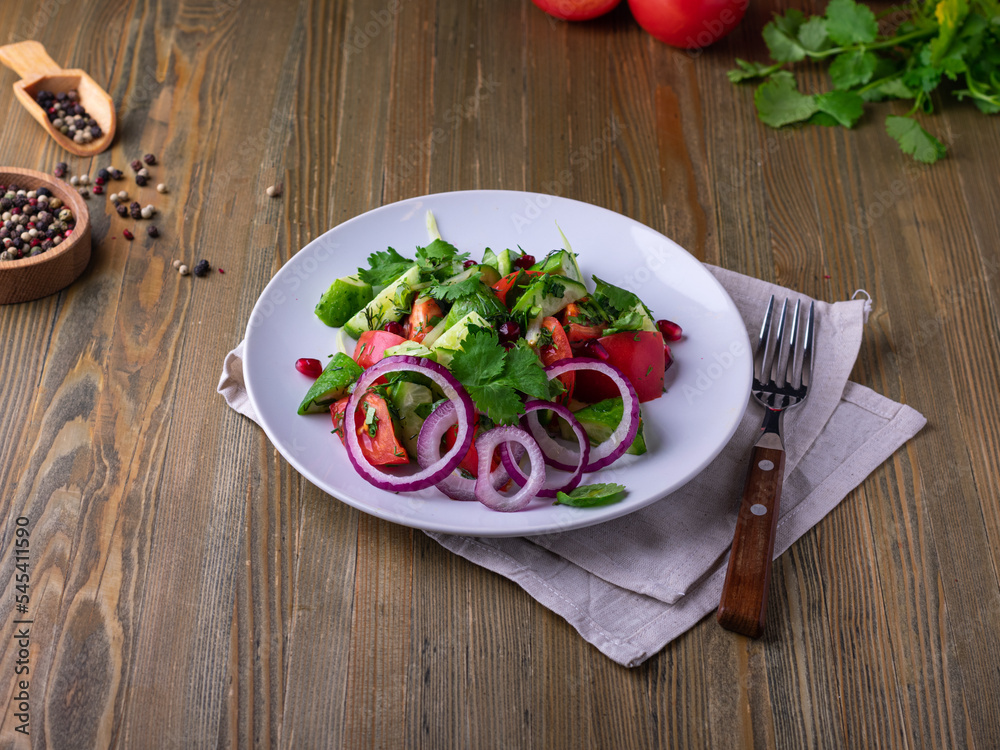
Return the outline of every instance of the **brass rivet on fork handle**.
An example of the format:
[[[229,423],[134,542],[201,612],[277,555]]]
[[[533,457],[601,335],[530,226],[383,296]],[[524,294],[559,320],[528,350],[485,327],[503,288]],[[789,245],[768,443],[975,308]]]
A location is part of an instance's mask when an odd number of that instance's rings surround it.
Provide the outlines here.
[[[785,411],[802,403],[808,391],[812,370],[815,332],[814,303],[810,303],[807,320],[803,326],[800,319],[801,299],[795,303],[789,334],[785,334],[788,300],[783,301],[776,330],[772,337],[774,296],[768,303],[754,357],[753,397],[766,409],[759,437],[751,452],[749,470],[738,515],[733,544],[717,616],[718,621],[724,628],[755,638],[763,632],[785,461],[782,427]]]

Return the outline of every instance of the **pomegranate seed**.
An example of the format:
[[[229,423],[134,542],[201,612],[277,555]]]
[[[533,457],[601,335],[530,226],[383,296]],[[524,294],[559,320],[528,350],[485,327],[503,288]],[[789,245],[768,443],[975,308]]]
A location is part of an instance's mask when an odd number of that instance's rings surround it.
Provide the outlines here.
[[[476,261],[470,259],[463,262],[463,269],[467,269],[473,266],[477,265]]]
[[[536,263],[535,257],[529,254],[525,254],[511,262],[513,266],[522,269],[528,269]]]
[[[302,374],[315,379],[319,377],[323,370],[322,364],[319,360],[312,358],[301,358],[295,361],[295,368]]]
[[[668,369],[672,364],[674,360],[669,345],[664,344],[664,370]]]
[[[396,335],[400,336],[404,336],[404,329],[403,325],[396,321],[390,321],[383,326],[383,330]]]
[[[587,357],[601,360],[606,362],[611,358],[605,347],[596,339],[587,339],[582,346],[582,354]]]
[[[127,229],[123,229],[123,235],[126,239],[130,241],[134,239],[134,236],[132,232]]]
[[[501,343],[505,344],[509,343],[513,344],[521,335],[521,329],[517,322],[510,320],[503,323],[499,328],[499,339]]]
[[[663,319],[657,321],[656,325],[666,341],[671,342],[679,341],[682,337],[682,327],[671,321]]]

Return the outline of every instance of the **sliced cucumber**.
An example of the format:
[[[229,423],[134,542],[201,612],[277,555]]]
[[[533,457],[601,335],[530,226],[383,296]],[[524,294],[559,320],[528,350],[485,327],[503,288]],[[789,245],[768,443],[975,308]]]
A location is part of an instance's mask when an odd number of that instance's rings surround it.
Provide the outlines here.
[[[513,268],[512,263],[511,253],[509,249],[506,249],[497,254],[497,270],[501,278],[511,273]]]
[[[460,350],[462,342],[469,333],[469,326],[475,326],[489,329],[490,325],[488,321],[475,311],[470,311],[438,337],[431,347],[436,360],[445,367],[450,363],[455,351]]]
[[[357,274],[337,279],[321,297],[315,308],[315,314],[327,325],[333,327],[343,326],[348,320],[362,309],[373,299],[373,290],[371,285],[361,280]]]
[[[419,282],[420,273],[419,266],[414,265],[379,293],[366,306],[347,321],[344,325],[345,332],[357,339],[364,331],[380,329],[388,322],[397,320],[409,312],[416,292],[414,288]]]
[[[498,259],[496,254],[491,248],[486,248],[483,256],[482,265],[490,266],[491,267],[499,272],[498,265]]]
[[[401,381],[392,385],[389,390],[389,397],[399,417],[400,430],[398,434],[404,446],[411,458],[415,458],[417,454],[417,441],[424,419],[420,415],[417,407],[423,404],[430,404],[434,401],[431,389],[426,386],[411,382]]]
[[[405,341],[405,342],[389,348],[385,349],[385,356],[393,356],[397,355],[429,358],[433,358],[433,352],[426,346],[422,343],[414,341]]]
[[[328,411],[330,405],[347,394],[349,386],[354,383],[364,370],[349,356],[342,353],[337,353],[326,366],[321,374],[307,392],[297,411],[301,415]]]
[[[596,446],[608,439],[620,423],[623,416],[623,402],[621,398],[611,398],[583,407],[573,413],[587,434],[591,444]],[[636,437],[626,452],[635,455],[643,455],[647,450],[644,434],[641,415]],[[567,425],[560,420],[560,427],[566,439],[571,440],[573,436]]]
[[[539,262],[533,265],[530,269],[569,278],[584,284],[584,279],[578,265],[575,257],[572,252],[565,250],[554,250]]]

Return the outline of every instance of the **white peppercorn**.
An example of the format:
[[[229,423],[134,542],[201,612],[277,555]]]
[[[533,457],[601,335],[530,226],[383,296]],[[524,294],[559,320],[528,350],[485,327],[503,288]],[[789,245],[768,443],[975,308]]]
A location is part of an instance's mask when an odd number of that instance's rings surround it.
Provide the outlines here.
[[[187,265],[181,264],[178,269],[180,275],[184,276],[189,275],[190,271]]]
[[[164,183],[159,183],[156,187],[157,192],[164,194],[168,192],[168,188],[167,187]]]

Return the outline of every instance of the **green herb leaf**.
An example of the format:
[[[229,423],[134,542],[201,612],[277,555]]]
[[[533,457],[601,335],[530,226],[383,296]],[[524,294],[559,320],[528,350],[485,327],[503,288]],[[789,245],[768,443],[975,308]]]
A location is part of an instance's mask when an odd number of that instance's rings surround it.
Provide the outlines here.
[[[507,352],[506,363],[504,374],[505,381],[515,385],[518,390],[533,398],[540,399],[548,399],[550,394],[549,379],[544,370],[540,365],[538,357],[522,339],[516,346]]]
[[[800,26],[797,37],[800,44],[807,52],[821,52],[830,46],[830,42],[827,30],[827,23],[825,19],[819,16],[813,16]]]
[[[777,62],[795,62],[806,58],[806,50],[798,40],[798,34],[804,20],[804,16],[801,11],[794,9],[788,11],[782,16],[777,16],[763,28],[763,36],[773,60]]]
[[[873,52],[861,50],[854,50],[841,53],[835,57],[829,68],[829,74],[835,89],[849,89],[866,83],[872,78],[879,60]]]
[[[866,91],[859,92],[865,101],[880,101],[887,98],[910,99],[914,98],[915,93],[905,85],[901,77],[891,78]]]
[[[737,58],[736,60],[737,68],[727,71],[727,76],[731,83],[737,83],[753,79],[767,77],[781,68],[780,64],[766,66],[760,63],[750,62]]]
[[[481,280],[477,277],[473,276],[460,282],[434,285],[428,289],[429,295],[437,300],[453,302],[461,298],[471,296],[477,294],[481,285]]]
[[[359,269],[358,275],[361,280],[372,285],[373,290],[376,294],[405,273],[413,265],[413,261],[402,256],[390,246],[386,251],[376,252],[369,255],[368,262],[371,269]]]
[[[781,71],[759,87],[755,93],[754,99],[760,119],[766,124],[776,128],[789,124],[806,120],[819,110],[815,97],[804,95],[799,92],[793,75],[786,71]]]
[[[845,127],[850,128],[859,120],[863,113],[863,100],[857,93],[846,91],[833,91],[816,96],[816,101],[821,113],[827,114]]]
[[[923,129],[915,119],[909,117],[889,116],[886,119],[886,127],[888,134],[897,140],[903,152],[924,163],[933,163],[944,156],[947,148],[936,138]]]
[[[831,0],[827,7],[826,18],[826,23],[827,32],[831,40],[837,44],[843,46],[858,44],[866,44],[874,42],[878,34],[878,26],[876,18],[871,9],[852,0]]]
[[[601,483],[580,486],[568,493],[558,491],[556,503],[580,508],[604,506],[618,502],[625,497],[626,489],[623,485],[611,483]]]

